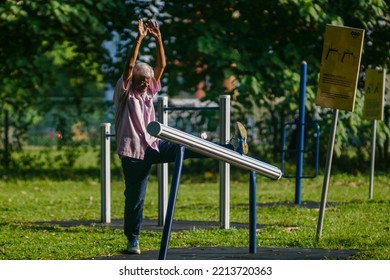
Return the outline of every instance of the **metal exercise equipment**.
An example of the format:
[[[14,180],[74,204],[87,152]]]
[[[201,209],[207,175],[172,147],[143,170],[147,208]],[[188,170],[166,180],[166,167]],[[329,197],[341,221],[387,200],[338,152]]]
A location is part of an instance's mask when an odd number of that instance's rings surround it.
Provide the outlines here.
[[[147,127],[148,133],[153,136],[185,147],[191,150],[210,157],[227,162],[235,166],[254,171],[269,178],[276,180],[281,179],[282,173],[280,169],[264,162],[236,152],[223,147],[219,145],[184,132],[179,130],[162,124],[156,121],[153,121]]]
[[[317,122],[305,123],[305,111],[306,89],[307,64],[304,60],[301,64],[300,75],[301,73],[299,101],[299,114],[298,118],[295,122],[291,122],[284,125],[282,133],[282,164],[281,168],[283,173],[283,177],[288,178],[295,178],[295,204],[300,205],[301,203],[301,179],[306,178],[315,178],[318,174],[319,150],[319,144],[320,128]],[[303,174],[304,154],[308,154],[315,154],[315,174],[311,176]],[[285,166],[285,155],[288,153],[295,153],[296,167],[295,175],[293,176],[286,174],[284,166]],[[292,149],[285,149],[286,143],[287,127],[296,127],[297,136],[296,139],[296,147]],[[314,127],[315,131],[314,133],[315,145],[315,149],[305,149],[305,128],[309,126]]]
[[[157,120],[164,125],[168,125],[168,112],[177,111],[197,111],[214,110],[219,111],[219,142],[224,143],[230,139],[230,126],[231,104],[231,100],[230,95],[219,95],[219,106],[196,107],[192,106],[168,106],[168,96],[159,96],[157,100]],[[219,221],[222,228],[226,229],[230,228],[230,167],[228,163],[224,162],[220,162],[219,166],[220,188],[220,217]],[[159,201],[158,205],[159,209],[158,214],[158,226],[164,226],[164,222],[167,209],[168,197],[168,163],[157,164],[158,186],[159,193],[158,197]]]
[[[228,149],[216,144],[165,125],[158,122],[151,122],[147,128],[148,133],[161,139],[177,144],[181,146],[176,157],[175,168],[172,180],[165,222],[163,232],[159,255],[160,260],[166,259],[167,252],[172,224],[173,216],[182,169],[182,165],[185,151],[186,148],[204,155],[213,158],[229,163],[233,165],[250,171],[250,212],[249,217],[250,221],[249,230],[249,253],[256,253],[256,180],[255,176],[256,172],[271,179],[277,180],[282,177],[282,171],[271,165]]]
[[[110,132],[111,128],[111,123],[101,123],[100,128],[101,148],[100,171],[101,193],[101,223],[111,223],[111,200],[110,196],[111,188],[111,174],[110,170],[111,160],[110,151],[111,147],[110,142],[116,136]],[[220,102],[219,106],[199,107],[176,106],[172,107],[168,106],[168,96],[159,96],[157,99],[157,109],[156,107],[157,120],[168,126],[168,111],[184,111],[215,110],[219,111],[220,141],[221,143],[229,141],[230,135],[230,122],[231,104],[230,95],[222,95],[218,98]],[[222,228],[228,229],[230,226],[230,164],[221,161],[219,166],[220,186],[220,224]],[[168,199],[168,163],[157,164],[158,190],[158,225],[163,226],[164,224]]]

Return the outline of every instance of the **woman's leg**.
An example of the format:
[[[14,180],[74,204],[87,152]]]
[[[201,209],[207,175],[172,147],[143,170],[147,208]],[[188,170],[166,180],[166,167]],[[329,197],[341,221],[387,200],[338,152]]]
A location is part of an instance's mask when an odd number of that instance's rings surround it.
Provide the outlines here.
[[[124,233],[130,242],[138,239],[141,230],[145,197],[146,189],[151,167],[150,163],[144,160],[140,160],[124,157],[126,158],[122,158],[122,167],[124,175],[126,188],[124,192],[125,198],[124,225]]]

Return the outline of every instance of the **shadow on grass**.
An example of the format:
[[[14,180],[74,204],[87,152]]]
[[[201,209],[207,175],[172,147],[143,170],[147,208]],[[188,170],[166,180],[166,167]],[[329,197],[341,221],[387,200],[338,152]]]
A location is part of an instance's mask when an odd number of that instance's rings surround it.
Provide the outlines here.
[[[92,220],[81,220],[59,221],[54,221],[36,222],[32,224],[35,226],[50,227],[57,226],[65,228],[82,226],[91,227],[102,227],[114,229],[123,229],[123,219],[115,219],[108,223],[101,223],[100,221]],[[172,224],[172,231],[175,232],[187,230],[200,229],[221,229],[219,222],[211,221],[195,221],[179,220],[175,220]],[[157,220],[144,219],[142,228],[147,231],[162,232],[163,226],[158,224]],[[229,224],[233,228],[241,229],[245,229],[249,228],[249,225],[244,223],[236,223],[234,222]],[[264,225],[257,224],[257,230],[262,228],[266,226]]]
[[[310,201],[305,201],[300,204],[301,205],[296,204],[293,202],[286,201],[284,202],[277,202],[259,203],[255,204],[260,208],[266,208],[282,206],[285,207],[299,207],[311,209],[319,209],[320,207],[320,202]],[[327,202],[326,207],[336,207],[342,205],[349,204],[345,202]],[[248,207],[249,204],[234,204],[234,206],[244,207]]]
[[[9,170],[5,171],[0,169],[0,177],[3,179],[18,179],[25,180],[44,179],[48,179],[56,181],[67,180],[93,179],[100,178],[100,169],[96,168],[82,168],[48,169],[37,169],[31,170]],[[112,169],[111,172],[112,176],[122,176],[121,169]]]
[[[227,247],[223,246],[213,247],[198,247],[194,247],[172,248],[168,248],[167,259],[180,260],[229,260],[239,259],[248,260],[252,259],[275,260],[323,260],[327,259],[340,260],[353,258],[360,250],[347,249],[340,250],[320,248],[275,248],[257,247],[255,252],[250,252],[248,247]],[[97,221],[89,220],[76,220],[74,221],[66,221],[42,222],[14,224],[15,227],[21,227],[36,231],[63,232],[88,232],[89,227],[104,228],[122,229],[123,225],[121,220],[114,220],[109,224],[104,224]],[[159,250],[152,250],[148,251],[143,251],[141,255],[129,255],[122,251],[113,255],[98,256],[88,259],[101,260],[157,260],[159,255]],[[219,228],[218,222],[188,221],[174,221],[172,228],[172,232],[177,231],[206,228],[208,229]],[[157,220],[145,220],[144,225],[144,230],[149,231],[162,232],[162,227],[157,225]],[[247,228],[248,225],[240,223],[232,223],[231,226],[237,228]],[[264,225],[257,225],[258,229],[264,227]],[[7,225],[2,222],[0,225]]]

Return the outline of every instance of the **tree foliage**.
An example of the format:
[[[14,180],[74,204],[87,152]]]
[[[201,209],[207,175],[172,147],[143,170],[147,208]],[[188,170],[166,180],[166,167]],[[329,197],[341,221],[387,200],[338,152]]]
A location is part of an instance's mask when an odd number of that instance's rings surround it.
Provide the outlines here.
[[[354,113],[341,112],[335,152],[340,156],[345,147],[355,147],[360,154],[370,145],[370,123],[362,119],[364,70],[368,68],[383,67],[388,69],[390,65],[390,19],[388,3],[384,0],[353,0],[348,1],[324,0],[226,0],[204,1],[197,0],[93,1],[9,1],[0,3],[0,34],[3,39],[0,45],[0,76],[0,100],[3,109],[12,112],[13,127],[29,126],[44,115],[40,110],[46,112],[59,105],[47,97],[55,95],[65,96],[71,105],[56,109],[58,124],[66,126],[65,117],[84,118],[85,112],[94,110],[90,103],[85,103],[83,98],[88,92],[93,99],[101,98],[105,83],[113,85],[120,74],[128,51],[136,34],[136,22],[138,18],[148,19],[153,18],[159,21],[165,45],[168,65],[163,78],[164,88],[172,97],[183,91],[194,93],[201,82],[206,93],[205,99],[217,101],[220,94],[231,94],[234,107],[232,120],[248,120],[250,133],[258,140],[256,146],[261,148],[262,156],[278,162],[281,149],[281,129],[284,124],[295,119],[297,115],[301,61],[306,61],[308,66],[306,111],[307,121],[320,120],[322,151],[326,149],[330,119],[330,111],[314,105],[325,28],[327,23],[366,29],[366,34],[357,102]],[[380,156],[384,157],[388,150],[389,128],[389,114],[387,110],[386,120],[378,126],[378,136]],[[150,40],[143,44],[141,59],[153,63],[154,41]],[[102,44],[109,40],[115,47],[115,53],[110,55]]]
[[[36,124],[50,113],[54,114],[53,127],[60,127],[65,140],[70,138],[70,125],[77,120],[81,122],[88,122],[86,114],[95,110],[97,100],[101,106],[103,99],[105,74],[101,66],[108,68],[113,64],[107,49],[102,45],[106,41],[111,40],[112,34],[118,27],[123,28],[126,18],[119,12],[123,7],[122,1],[115,1],[105,0],[96,2],[88,0],[82,1],[35,1],[29,0],[21,1],[7,0],[0,3],[0,35],[2,39],[0,45],[0,92],[1,116],[9,115],[9,122],[4,126],[12,128],[12,139],[4,139],[13,143],[13,147],[21,146],[24,138],[29,127]],[[89,97],[88,103],[84,97]]]
[[[314,102],[317,89],[317,83],[325,28],[328,23],[366,29],[361,75],[367,68],[383,67],[388,69],[390,65],[390,22],[389,7],[385,0],[329,1],[267,0],[263,1],[249,0],[223,0],[209,1],[178,0],[174,1],[164,1],[165,5],[158,14],[166,44],[168,63],[166,74],[169,94],[174,95],[180,91],[195,92],[199,83],[203,81],[207,99],[216,101],[220,94],[232,94],[235,108],[233,119],[251,119],[249,130],[258,133],[257,137],[261,140],[259,146],[266,147],[265,151],[271,152],[275,161],[280,156],[281,130],[284,123],[294,120],[297,116],[300,74],[300,63],[304,60],[308,65],[307,98],[306,106],[307,121],[316,120],[321,121],[322,131],[322,151],[326,149],[330,120],[330,110],[318,108]],[[370,143],[369,133],[363,136],[361,128],[370,129],[370,123],[362,121],[362,93],[358,92],[358,105],[355,113],[341,112],[340,132],[336,144],[336,154],[340,156],[345,147],[353,147],[365,150]],[[388,119],[385,125],[381,125],[379,132],[381,140],[389,136]],[[153,5],[149,2],[139,14],[144,17]],[[234,81],[227,89],[222,82],[233,77]],[[364,85],[364,74],[358,87],[360,92]]]

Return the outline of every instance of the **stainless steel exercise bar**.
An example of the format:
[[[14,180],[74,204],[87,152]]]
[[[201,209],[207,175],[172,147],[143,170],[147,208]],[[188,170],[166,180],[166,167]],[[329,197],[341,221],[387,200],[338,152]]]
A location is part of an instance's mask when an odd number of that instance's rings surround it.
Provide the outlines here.
[[[185,147],[191,150],[207,156],[213,158],[229,163],[235,166],[255,172],[271,179],[277,180],[281,178],[282,174],[281,170],[278,168],[266,163],[228,149],[219,145],[192,135],[171,127],[162,124],[155,121],[149,124],[147,128],[148,133],[153,136]]]

